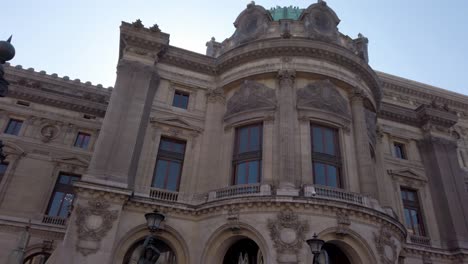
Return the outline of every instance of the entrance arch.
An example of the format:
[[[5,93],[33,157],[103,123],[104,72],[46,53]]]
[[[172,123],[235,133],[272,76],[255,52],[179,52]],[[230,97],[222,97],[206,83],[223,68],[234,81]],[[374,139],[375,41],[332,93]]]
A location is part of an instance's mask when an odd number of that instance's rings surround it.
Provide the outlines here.
[[[161,254],[156,264],[177,264],[176,256],[174,252],[171,247],[161,240],[157,239],[154,244]],[[140,240],[133,244],[125,254],[123,264],[137,264],[142,252],[143,252],[143,248],[144,240]]]
[[[340,249],[340,247],[332,243],[325,243],[322,247],[322,251],[320,255],[318,256],[319,262],[319,263],[326,264],[351,264],[351,262],[347,255]]]
[[[264,262],[262,253],[258,245],[252,240],[248,238],[244,238],[239,240],[229,247],[229,248],[224,256],[223,260],[223,264],[237,264],[241,263],[256,264],[263,264]]]

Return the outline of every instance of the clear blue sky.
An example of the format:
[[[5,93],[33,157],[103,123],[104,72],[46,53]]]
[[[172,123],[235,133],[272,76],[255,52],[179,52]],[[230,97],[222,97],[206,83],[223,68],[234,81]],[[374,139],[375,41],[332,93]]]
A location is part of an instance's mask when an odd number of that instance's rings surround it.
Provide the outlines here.
[[[102,84],[106,87],[114,85],[119,42],[119,26],[122,21],[133,22],[139,17],[147,27],[157,22],[163,31],[170,34],[170,44],[176,46],[201,53],[205,53],[205,44],[213,35],[219,42],[231,36],[234,31],[233,22],[250,1],[242,0],[200,0],[196,1],[124,0],[45,0],[41,1],[29,0],[9,0],[1,4],[1,16],[0,38],[6,39],[10,34],[14,35],[13,40],[17,53],[16,57],[10,62],[14,65],[20,64],[27,68],[32,67],[36,69],[80,79]],[[462,77],[468,76],[468,1],[462,0],[445,1],[427,0],[352,0],[328,0],[328,5],[333,8],[341,20],[339,27],[341,32],[354,38],[360,32],[369,38],[370,64],[374,69],[436,86],[468,95],[468,84]],[[268,9],[277,5],[286,6],[292,5],[304,8],[317,1],[290,0],[286,1],[259,0],[255,2]]]

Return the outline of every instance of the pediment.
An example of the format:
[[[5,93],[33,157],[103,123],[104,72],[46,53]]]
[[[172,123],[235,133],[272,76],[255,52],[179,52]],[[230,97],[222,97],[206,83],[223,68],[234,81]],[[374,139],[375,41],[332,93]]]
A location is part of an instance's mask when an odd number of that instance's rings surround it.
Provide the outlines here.
[[[412,179],[425,181],[426,180],[424,176],[421,174],[411,169],[407,168],[408,169],[394,170],[388,170],[388,173],[394,176],[401,177],[410,178]]]
[[[88,167],[90,161],[87,159],[83,157],[77,156],[63,156],[59,157],[54,157],[52,160],[55,162],[62,163],[79,166],[84,167]]]
[[[348,104],[344,97],[339,93],[338,89],[331,81],[327,79],[328,80],[321,80],[315,81],[302,88],[297,91],[297,104],[298,108],[312,108],[324,110],[337,114],[341,116],[350,117],[350,111],[348,107]]]
[[[242,83],[240,88],[228,99],[227,104],[227,108],[225,116],[229,116],[236,113],[257,109],[272,109],[276,108],[276,95],[274,90],[262,84],[258,83],[254,81],[247,80]]]
[[[152,117],[150,122],[154,122],[166,125],[173,127],[183,128],[184,129],[196,131],[202,131],[203,129],[192,124],[186,120],[180,117],[174,117],[158,118]]]

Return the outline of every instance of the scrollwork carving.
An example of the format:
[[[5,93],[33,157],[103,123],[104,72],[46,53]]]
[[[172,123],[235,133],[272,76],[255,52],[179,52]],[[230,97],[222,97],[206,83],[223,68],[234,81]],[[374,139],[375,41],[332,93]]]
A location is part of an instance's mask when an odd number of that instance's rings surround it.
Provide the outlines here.
[[[305,221],[300,221],[298,215],[294,213],[291,209],[287,209],[278,213],[277,219],[268,221],[268,228],[270,231],[270,235],[273,241],[278,253],[290,253],[297,254],[302,247],[304,243],[305,238],[305,234],[308,230],[308,223]]]
[[[78,242],[76,246],[78,251],[85,256],[95,253],[100,249],[100,242],[110,230],[118,217],[118,210],[109,210],[110,205],[106,200],[102,201],[90,200],[85,208],[79,204],[76,209],[77,218],[76,219]]]

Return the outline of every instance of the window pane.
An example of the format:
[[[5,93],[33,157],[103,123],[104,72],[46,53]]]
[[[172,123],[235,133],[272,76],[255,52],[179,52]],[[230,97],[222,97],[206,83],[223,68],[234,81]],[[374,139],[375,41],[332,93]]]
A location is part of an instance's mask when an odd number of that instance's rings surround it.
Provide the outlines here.
[[[8,165],[7,163],[0,163],[0,177],[4,175],[7,169]]]
[[[181,164],[178,162],[172,162],[174,161],[170,162],[169,172],[166,189],[174,191],[175,191],[179,188],[177,188],[178,180],[180,174],[181,168]]]
[[[335,148],[334,135],[334,131],[333,131],[330,129],[324,129],[325,131],[325,153],[331,155],[335,155]]]
[[[246,176],[247,168],[246,163],[241,163],[237,165],[236,172],[236,184],[246,184],[247,182]]]
[[[259,181],[259,161],[250,161],[252,162],[248,162],[248,182],[249,184],[254,183],[258,183]]]
[[[335,166],[327,165],[327,186],[336,187],[338,187],[338,178],[337,169]]]
[[[65,194],[61,192],[55,192],[52,199],[52,203],[50,205],[48,215],[53,216],[58,216],[61,204]]]
[[[155,173],[155,177],[154,177],[152,186],[154,187],[163,189],[167,170],[168,168],[168,162],[164,160],[158,160],[157,163]]]
[[[318,152],[323,153],[323,142],[322,133],[322,129],[317,127],[313,127],[313,152]]]
[[[416,201],[415,194],[415,192],[411,191],[406,192],[407,194],[407,199],[410,201]]]
[[[249,151],[256,151],[260,150],[260,127],[258,126],[253,126],[255,127],[250,127],[250,142]]]
[[[238,153],[243,153],[248,151],[248,128],[240,128],[238,132],[239,133],[238,137],[239,143],[238,148]]]
[[[409,230],[413,231],[413,228],[411,220],[410,212],[409,210],[405,208],[404,210],[405,218],[405,223],[408,230],[409,228]]]
[[[172,151],[172,142],[169,141],[165,139],[161,139],[160,144],[160,149],[168,151]]]
[[[315,163],[314,166],[314,178],[315,184],[324,185],[326,185],[325,174],[325,165],[321,163]]]
[[[59,183],[64,184],[68,184],[70,179],[70,177],[66,175],[60,175],[59,178]]]
[[[23,122],[20,120],[10,119],[6,128],[4,132],[4,133],[14,135],[18,135],[21,128]]]
[[[62,205],[59,212],[59,216],[64,218],[68,216],[68,212],[70,211],[72,203],[73,203],[74,195],[72,194],[66,194],[63,199]]]
[[[189,95],[179,91],[177,91],[174,93],[173,106],[185,109],[189,108],[188,107],[188,105]]]

